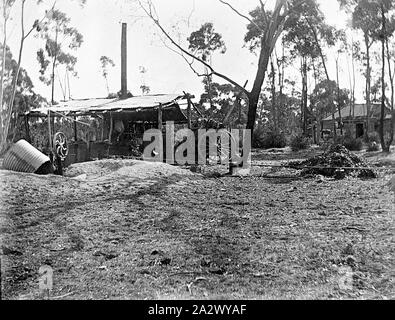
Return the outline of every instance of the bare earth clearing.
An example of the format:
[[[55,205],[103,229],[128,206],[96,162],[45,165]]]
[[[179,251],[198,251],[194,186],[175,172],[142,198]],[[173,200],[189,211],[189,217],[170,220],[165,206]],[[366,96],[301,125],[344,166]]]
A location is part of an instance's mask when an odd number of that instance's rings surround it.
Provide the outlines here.
[[[386,184],[392,176],[381,171],[379,179],[365,180],[351,178],[336,180],[319,177],[299,178],[296,170],[287,169],[253,168],[251,177],[216,177],[206,173],[193,173],[188,170],[157,163],[146,163],[130,160],[107,160],[74,165],[67,171],[67,177],[31,175],[0,170],[0,215],[2,299],[39,299],[38,282],[38,268],[46,263],[54,269],[54,286],[51,299],[329,299],[395,299],[395,252],[394,225],[395,195]],[[319,150],[297,153],[284,150],[280,153],[258,152],[253,153],[253,161],[274,165],[292,159],[304,159]],[[366,156],[367,162],[394,169],[395,159],[376,153]],[[352,282],[348,290],[341,286],[342,272],[346,266],[352,269]]]

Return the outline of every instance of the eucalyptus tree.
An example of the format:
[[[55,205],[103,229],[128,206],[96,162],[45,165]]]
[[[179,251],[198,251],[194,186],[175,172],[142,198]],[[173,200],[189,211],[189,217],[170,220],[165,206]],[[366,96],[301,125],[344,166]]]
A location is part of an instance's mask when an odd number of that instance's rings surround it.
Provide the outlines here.
[[[106,56],[101,56],[100,59],[100,63],[102,70],[102,75],[105,80],[106,87],[107,91],[107,95],[111,94],[110,93],[110,91],[108,81],[108,68],[111,67],[115,67],[115,64],[112,59]]]
[[[336,42],[344,37],[344,33],[327,24],[324,16],[316,0],[293,0],[289,2],[289,15],[287,21],[284,26],[283,43],[290,51],[289,57],[294,61],[300,57],[302,86],[301,107],[301,121],[304,134],[307,134],[308,116],[308,72],[311,71],[310,66],[313,66],[314,75],[317,76],[318,72],[315,68],[315,61],[320,60],[319,66],[323,67],[327,82],[330,81],[326,63],[326,58],[323,51],[323,46],[334,46]],[[250,51],[260,50],[260,46],[259,39],[261,35],[260,31],[264,26],[262,25],[263,17],[258,7],[249,13],[253,17],[253,21],[247,26],[248,30],[244,40],[248,43]]]
[[[355,115],[355,104],[356,100],[355,96],[356,88],[356,62],[363,60],[361,57],[360,43],[352,37],[351,42],[347,42],[345,46],[345,50],[344,52],[346,56],[347,64],[348,77],[349,81],[350,99],[350,108],[349,117],[354,119]]]
[[[79,48],[83,42],[83,37],[79,31],[75,28],[70,26],[70,18],[64,13],[56,9],[51,12],[50,17],[42,27],[40,33],[41,38],[44,40],[45,45],[45,49],[40,48],[37,52],[37,59],[40,65],[40,80],[46,84],[51,86],[51,101],[54,105],[55,75],[55,70],[58,65],[64,65],[67,71],[71,72],[74,76],[78,75],[75,71],[75,65],[77,61],[76,57],[67,51],[66,46],[73,51]]]
[[[256,117],[257,109],[261,92],[265,79],[268,65],[270,57],[275,47],[277,41],[283,31],[284,25],[288,19],[289,11],[288,0],[276,0],[273,11],[269,13],[266,9],[264,3],[260,0],[260,5],[259,9],[262,13],[263,20],[261,24],[257,26],[261,32],[258,42],[260,46],[257,71],[253,83],[252,89],[249,91],[242,85],[233,80],[225,74],[219,72],[211,65],[175,41],[173,37],[165,30],[161,23],[151,0],[145,1],[145,5],[142,1],[137,0],[141,8],[154,23],[177,50],[190,59],[197,61],[208,69],[210,75],[219,77],[226,81],[245,94],[248,100],[248,110],[247,129],[253,130],[256,122]],[[238,15],[250,23],[253,21],[252,18],[242,13],[231,5],[223,0],[218,0],[222,3],[227,6]],[[192,66],[191,62],[187,63]]]
[[[214,52],[218,51],[223,55],[226,51],[226,47],[221,35],[214,31],[213,23],[207,22],[202,25],[199,29],[191,33],[191,34],[188,38],[189,45],[188,49],[192,52],[202,60],[212,66],[212,57]],[[212,76],[208,68],[206,66],[205,71],[205,75],[204,84],[206,96],[210,104],[210,108],[214,108],[213,104],[211,88],[212,84]]]
[[[364,58],[366,62],[365,80],[366,78],[365,89],[367,113],[367,130],[365,130],[366,138],[368,133],[370,125],[371,105],[372,72],[372,46],[377,39],[377,35],[380,31],[381,27],[381,23],[379,18],[379,8],[378,4],[381,0],[373,1],[375,0],[338,0],[342,8],[352,15],[352,28],[363,32],[363,40],[365,48]]]
[[[7,38],[7,32],[8,32],[7,28],[10,17],[10,13],[13,5],[14,5],[15,0],[2,0],[1,3],[1,9],[0,7],[2,18],[2,31],[3,39],[2,44],[1,59],[0,82],[0,143],[0,152],[2,151],[3,147],[6,137],[7,133],[5,131],[5,127],[7,127],[7,106],[4,112],[4,80],[6,69],[6,60]]]
[[[148,71],[146,67],[142,66],[139,66],[139,71],[141,78],[141,82],[140,89],[143,95],[149,94],[151,90],[150,88],[151,87],[147,85],[145,81],[145,75],[147,72]]]
[[[40,107],[45,103],[45,99],[34,92],[33,87],[34,89],[33,83],[27,72],[24,68],[20,67],[18,62],[14,58],[8,46],[6,49],[6,54],[4,74],[4,81],[7,85],[15,81],[16,85],[14,90],[14,86],[8,85],[4,87],[4,100],[9,101],[12,96],[14,96],[13,111],[9,120],[9,129],[4,134],[6,139],[13,142],[16,135],[17,137],[18,121],[18,114],[26,112],[32,107]],[[0,45],[0,49],[3,50],[1,43]]]
[[[338,82],[334,81],[323,80],[314,88],[313,93],[310,98],[312,107],[314,111],[322,117],[326,117],[331,114],[333,114],[333,109],[331,106],[334,100],[342,109],[349,104],[349,90],[340,88],[338,86]]]
[[[380,128],[379,131],[382,149],[383,151],[388,152],[390,151],[390,148],[393,141],[394,130],[393,125],[393,103],[394,97],[393,80],[393,76],[391,68],[389,56],[388,55],[389,71],[390,81],[392,86],[391,91],[391,123],[389,133],[389,137],[387,141],[385,139],[384,127],[386,102],[386,84],[385,80],[386,60],[386,48],[389,55],[389,48],[388,43],[390,35],[392,35],[395,29],[395,16],[393,11],[391,17],[387,17],[391,11],[395,9],[395,3],[391,0],[382,0],[377,2],[377,4],[379,7],[381,27],[381,31],[378,35],[378,39],[381,43],[381,57],[382,61],[381,78],[381,90],[382,88],[381,101]]]
[[[11,117],[13,117],[13,112],[15,112],[14,103],[17,91],[19,75],[21,71],[22,57],[25,41],[35,32],[40,31],[41,26],[51,13],[55,5],[56,1],[55,0],[51,9],[46,11],[42,17],[35,17],[34,23],[30,27],[26,29],[25,12],[26,0],[20,0],[20,24],[19,26],[21,31],[20,38],[18,59],[16,66],[16,70],[9,82],[8,82],[12,89],[11,90],[7,102],[3,100],[4,90],[9,90],[4,87],[4,74],[1,75],[0,88],[0,104],[1,108],[0,121],[0,134],[1,138],[0,145],[0,152],[4,148],[9,129]],[[4,29],[4,37],[3,48],[6,48],[6,36],[7,24],[10,14],[11,7],[17,1],[11,0],[3,0],[3,10],[4,21],[3,25]],[[40,4],[43,0],[36,0],[35,5]],[[2,73],[5,69],[3,64],[2,68]],[[2,55],[6,55],[4,49]],[[3,56],[3,63],[5,60]]]
[[[14,72],[8,82],[0,81],[0,104],[1,108],[0,119],[0,150],[4,149],[9,131],[11,118],[15,119],[15,113],[18,109],[16,99],[18,95],[18,91],[20,72],[22,72],[22,57],[26,40],[33,35],[36,35],[42,31],[52,18],[52,15],[57,2],[56,0],[52,0],[50,3],[46,3],[42,0],[29,1],[23,0],[18,1],[12,0],[2,0],[1,10],[3,14],[4,21],[3,26],[3,30],[6,36],[7,22],[10,17],[11,9],[12,5],[16,3],[20,4],[20,21],[16,20],[12,15],[11,17],[20,30],[20,37],[18,57],[16,61],[16,67]],[[51,5],[42,15],[39,10],[35,10],[40,5],[45,5]],[[26,17],[26,11],[29,11],[29,17],[33,22],[27,27],[28,23]],[[6,89],[10,94],[7,95],[7,101],[4,101],[3,96]],[[82,7],[86,2],[86,0],[76,0]],[[36,8],[26,8],[27,3],[31,6],[36,6]],[[5,36],[3,43],[3,48],[5,48],[6,38]],[[15,5],[12,13],[13,15],[16,11]],[[2,58],[5,53],[6,52],[2,51]],[[6,60],[2,59],[2,64]],[[6,83],[7,88],[3,87]]]
[[[390,99],[391,117],[390,136],[390,140],[388,144],[391,145],[394,137],[395,125],[394,100],[395,90],[394,86],[395,66],[395,45],[394,40],[395,20],[393,16],[388,20],[388,27],[387,36],[385,40],[387,60],[388,72],[390,83],[390,87],[391,95]],[[391,44],[392,52],[390,49],[390,42]]]

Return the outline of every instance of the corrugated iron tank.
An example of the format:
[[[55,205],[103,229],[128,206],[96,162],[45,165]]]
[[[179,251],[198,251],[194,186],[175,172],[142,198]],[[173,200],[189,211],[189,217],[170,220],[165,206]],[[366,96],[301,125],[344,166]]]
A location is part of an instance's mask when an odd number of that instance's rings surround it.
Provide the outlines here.
[[[50,163],[50,158],[38,150],[25,140],[22,139],[13,145],[7,153],[4,158],[3,165],[4,169],[15,171],[17,172],[34,173],[41,167],[45,164]]]

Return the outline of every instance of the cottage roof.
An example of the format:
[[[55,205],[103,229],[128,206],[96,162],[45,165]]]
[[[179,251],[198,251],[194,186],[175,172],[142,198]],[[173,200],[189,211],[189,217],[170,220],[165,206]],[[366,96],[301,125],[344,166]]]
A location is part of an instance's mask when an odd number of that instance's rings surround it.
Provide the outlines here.
[[[357,118],[366,117],[367,115],[367,108],[366,104],[355,104],[354,111],[354,117]],[[381,109],[381,104],[372,104],[371,109],[371,118],[378,118],[380,117]],[[353,112],[350,105],[349,105],[341,109],[341,115],[342,119],[346,119],[350,117],[353,113]],[[386,109],[386,119],[390,119],[390,110],[387,106]],[[331,115],[324,119],[324,121],[332,121],[332,115]],[[338,112],[336,112],[335,115],[336,119],[340,118],[339,117]]]

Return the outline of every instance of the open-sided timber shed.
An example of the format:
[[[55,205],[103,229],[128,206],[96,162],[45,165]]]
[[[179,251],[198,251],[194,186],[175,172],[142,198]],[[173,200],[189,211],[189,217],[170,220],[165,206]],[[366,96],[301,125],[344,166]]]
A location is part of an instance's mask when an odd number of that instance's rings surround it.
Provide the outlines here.
[[[126,156],[133,155],[132,145],[138,140],[142,142],[143,133],[146,129],[153,128],[163,129],[163,124],[169,120],[177,124],[186,124],[191,128],[191,107],[196,108],[190,99],[194,97],[186,93],[180,94],[162,94],[139,96],[131,96],[127,89],[127,24],[122,22],[121,47],[121,90],[118,98],[103,98],[72,100],[55,105],[35,109],[23,115],[25,119],[26,139],[30,142],[29,118],[42,118],[48,121],[48,149],[46,153],[50,155],[55,152],[59,156],[59,145],[65,145],[64,141],[68,140],[68,155],[65,161],[65,165],[76,162],[82,162],[90,159],[103,158],[113,156]],[[80,137],[81,128],[89,128],[92,122],[86,123],[86,119],[82,118],[87,116],[96,119],[100,123],[101,132],[93,137]],[[57,122],[58,131],[54,130],[55,119],[62,118],[61,124],[69,121],[74,124],[73,128],[74,134],[70,130],[70,125],[66,135],[62,128]]]
[[[48,117],[48,113],[53,117],[67,117],[94,116],[98,115],[109,119],[136,122],[143,122],[156,123],[159,127],[163,122],[170,121],[177,123],[188,123],[187,112],[181,111],[181,105],[188,105],[190,95],[168,94],[158,94],[154,95],[138,96],[125,99],[105,99],[101,98],[91,99],[74,100],[63,102],[55,106],[42,108],[32,110],[24,115],[30,117]]]
[[[188,122],[186,116],[181,110],[180,106],[181,100],[187,100],[187,96],[183,94],[159,94],[153,95],[138,96],[125,99],[108,99],[102,98],[74,100],[63,102],[57,105],[47,108],[34,109],[29,112],[30,116],[47,116],[49,110],[55,113],[61,113],[66,115],[80,116],[98,114],[110,114],[115,118],[126,117],[136,121],[160,121],[158,110],[162,107],[162,121]]]
[[[66,119],[74,123],[74,137],[67,137],[74,142],[68,145],[69,154],[65,162],[66,166],[71,163],[86,161],[93,158],[103,158],[111,156],[130,156],[130,139],[138,136],[142,137],[143,131],[149,128],[155,128],[162,129],[165,122],[171,121],[177,124],[190,124],[192,96],[188,94],[158,94],[154,95],[137,96],[124,99],[105,99],[101,98],[91,99],[72,100],[55,105],[31,110],[25,114],[27,139],[30,140],[29,125],[29,120],[33,118],[40,118],[49,119],[48,124],[49,140],[51,144],[55,134],[54,129],[54,119],[59,118]],[[87,126],[80,118],[86,116],[93,117],[102,120],[102,133],[92,141],[79,141],[77,132],[80,126]],[[122,142],[118,138],[122,135],[126,137]],[[118,129],[121,125],[122,132]]]

